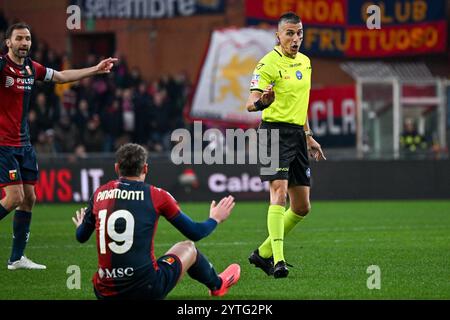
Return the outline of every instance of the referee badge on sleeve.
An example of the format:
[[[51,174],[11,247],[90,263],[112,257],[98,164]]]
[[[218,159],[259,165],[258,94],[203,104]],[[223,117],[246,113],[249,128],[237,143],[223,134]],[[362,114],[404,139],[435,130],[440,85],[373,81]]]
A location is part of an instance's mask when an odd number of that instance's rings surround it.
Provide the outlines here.
[[[256,74],[253,74],[252,79],[250,84],[250,88],[258,88],[259,83],[260,75]]]
[[[306,170],[306,174],[307,178],[310,178],[311,174],[311,172],[310,168],[307,168]]]

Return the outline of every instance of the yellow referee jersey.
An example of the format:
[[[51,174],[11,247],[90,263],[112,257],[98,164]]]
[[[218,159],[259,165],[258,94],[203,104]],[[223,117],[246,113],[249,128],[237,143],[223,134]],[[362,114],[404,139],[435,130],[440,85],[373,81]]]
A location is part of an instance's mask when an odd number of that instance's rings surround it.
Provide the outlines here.
[[[304,125],[307,118],[307,114],[311,84],[311,74],[312,72],[310,60],[307,56],[301,53],[297,53],[295,59],[283,55],[280,47],[276,46],[273,50],[264,56],[259,62],[254,70],[250,86],[250,91],[258,90],[262,92],[268,85],[272,84],[275,95],[275,100],[269,107],[263,110],[262,115],[262,120],[269,122],[281,122],[299,125]]]

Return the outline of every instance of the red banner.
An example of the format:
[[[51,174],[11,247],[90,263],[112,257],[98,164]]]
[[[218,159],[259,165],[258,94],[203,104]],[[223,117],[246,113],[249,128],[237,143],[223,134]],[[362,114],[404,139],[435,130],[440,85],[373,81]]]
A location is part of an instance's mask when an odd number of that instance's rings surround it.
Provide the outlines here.
[[[305,24],[338,25],[345,26],[347,23],[347,0],[330,0],[308,1],[276,0],[246,0],[246,9],[247,17],[254,19],[259,19],[269,23],[274,22],[276,23],[281,15],[286,12],[293,12],[300,16]]]
[[[356,90],[354,85],[340,86],[320,88],[311,90],[308,117],[310,126],[321,145],[328,147],[343,146],[355,146],[356,140]]]
[[[443,21],[434,22],[410,25],[394,26],[388,26],[378,30],[370,30],[359,27],[351,27],[345,30],[347,42],[343,47],[346,56],[351,57],[359,57],[363,56],[370,57],[382,57],[396,55],[403,55],[403,56],[429,53],[442,52],[446,50],[447,24]],[[334,50],[337,48],[330,45],[329,50]]]

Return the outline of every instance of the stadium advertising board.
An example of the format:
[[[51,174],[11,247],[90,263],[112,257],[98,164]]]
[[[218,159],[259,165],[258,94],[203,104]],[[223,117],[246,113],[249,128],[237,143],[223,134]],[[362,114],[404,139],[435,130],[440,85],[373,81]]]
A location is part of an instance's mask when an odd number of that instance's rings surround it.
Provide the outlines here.
[[[329,160],[318,163],[311,161],[312,183],[311,195],[313,199],[327,200],[342,199],[448,199],[450,195],[448,191],[448,182],[450,178],[448,167],[448,160],[411,161],[360,161],[356,160],[338,161]],[[168,159],[150,160],[150,169],[146,182],[168,190],[179,202],[200,201],[210,201],[231,194],[239,201],[267,200],[269,196],[268,183],[261,183],[257,165],[176,165]],[[100,185],[117,178],[113,168],[114,159],[84,159],[74,163],[61,158],[41,159],[36,194],[38,203],[87,203],[91,195]],[[0,198],[4,196],[3,189],[0,189]]]
[[[358,57],[376,57],[401,56],[445,52],[447,45],[447,26],[445,0],[435,0],[431,1],[419,0],[391,0],[387,1],[345,0],[264,0],[258,1],[246,0],[246,20],[248,25],[275,24],[282,13],[288,11],[296,12],[302,19],[304,28],[304,39],[301,51],[308,55]],[[367,7],[375,3],[380,9],[380,29],[368,29],[367,24]]]
[[[247,200],[265,199],[268,189],[268,184],[261,183],[257,166],[245,165],[229,166],[213,165],[215,166],[197,165],[193,166],[175,165],[168,160],[160,162],[151,163],[151,172],[146,181],[167,190],[179,201],[204,201],[227,194],[234,194],[238,199]],[[68,203],[77,202],[86,203],[92,194],[100,185],[117,178],[112,166],[115,160],[111,159],[109,166],[106,161],[84,160],[78,163],[67,164],[63,159],[54,159],[50,161],[41,160],[38,182],[35,186],[37,201],[41,203]]]
[[[57,168],[41,168],[38,182],[35,188],[37,201],[42,202],[87,202],[94,191],[103,183],[107,182],[106,178],[113,178],[112,174],[105,176],[105,168],[99,167],[61,166]]]
[[[119,18],[124,19],[155,19],[162,18],[185,17],[208,14],[219,14],[224,12],[225,0],[175,0],[171,1],[161,0],[71,0],[72,4],[80,6],[84,18],[105,19]]]

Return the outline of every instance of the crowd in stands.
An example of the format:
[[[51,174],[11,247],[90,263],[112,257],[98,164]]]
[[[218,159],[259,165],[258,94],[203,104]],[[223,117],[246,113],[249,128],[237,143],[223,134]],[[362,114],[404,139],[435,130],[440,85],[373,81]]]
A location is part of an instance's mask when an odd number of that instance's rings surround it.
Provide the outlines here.
[[[114,152],[122,143],[133,142],[147,146],[149,151],[160,152],[168,151],[171,147],[170,134],[174,129],[184,127],[183,109],[188,97],[190,86],[186,76],[182,73],[172,76],[165,76],[149,83],[144,80],[140,68],[129,66],[125,57],[119,55],[119,62],[109,74],[84,79],[75,83],[59,85],[37,82],[33,91],[29,114],[29,121],[31,140],[38,154],[73,153],[80,157],[92,152]],[[96,65],[103,57],[88,55],[83,65],[72,65],[67,55],[58,55],[44,42],[38,40],[34,32],[31,58],[45,66],[57,70],[86,67]],[[2,40],[8,24],[0,12],[0,35]],[[5,47],[2,54],[6,53]]]

